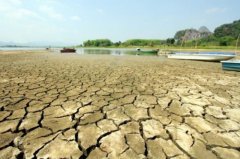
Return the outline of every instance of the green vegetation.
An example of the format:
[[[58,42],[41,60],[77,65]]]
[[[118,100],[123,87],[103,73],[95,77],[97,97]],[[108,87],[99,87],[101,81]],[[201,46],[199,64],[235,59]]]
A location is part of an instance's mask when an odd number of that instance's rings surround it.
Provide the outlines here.
[[[240,20],[236,21],[233,22],[233,23],[221,25],[221,26],[216,28],[214,32],[215,37],[221,38],[222,37],[233,37],[231,38],[236,39],[240,33]]]
[[[97,39],[95,40],[90,40],[86,41],[83,43],[84,47],[108,47],[113,45],[113,43],[108,39]]]
[[[210,48],[216,49],[217,48],[234,48],[237,40],[237,38],[240,33],[240,20],[236,21],[232,22],[234,23],[226,24],[222,25],[216,28],[212,34],[206,27],[202,27],[198,30],[194,29],[188,29],[177,31],[174,37],[175,38],[169,38],[165,40],[153,39],[131,39],[123,42],[119,41],[117,42],[113,42],[108,39],[104,39],[90,40],[84,42],[83,45],[85,47],[135,47],[168,48],[179,48],[180,46],[186,48],[201,48],[205,49]]]
[[[202,47],[207,46],[235,46],[237,38],[240,33],[240,20],[236,21],[233,21],[235,22],[229,24],[225,24],[220,26],[215,29],[213,34],[207,34],[207,32],[201,32],[198,37],[201,37],[199,38],[194,37],[194,34],[190,34],[193,33],[193,29],[188,29],[179,31],[175,34],[175,38],[178,42],[178,46],[181,42],[185,46],[198,46]],[[197,30],[195,30],[194,29],[195,33],[197,33]]]
[[[148,46],[163,45],[165,42],[165,40],[153,40],[149,39],[151,40],[143,39],[130,39],[132,40],[128,40],[122,43],[124,44],[121,45],[126,46]]]

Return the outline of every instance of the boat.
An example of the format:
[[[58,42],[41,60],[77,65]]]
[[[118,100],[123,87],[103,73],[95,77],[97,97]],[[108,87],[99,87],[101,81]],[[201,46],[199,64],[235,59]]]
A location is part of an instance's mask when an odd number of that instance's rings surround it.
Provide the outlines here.
[[[240,60],[230,60],[226,61],[221,61],[222,65],[222,69],[225,70],[236,71],[240,71]]]
[[[159,49],[153,50],[142,50],[138,48],[134,51],[127,51],[127,54],[136,55],[158,55]]]
[[[59,51],[62,53],[75,53],[76,51],[76,49],[70,48],[63,48],[63,49]]]
[[[142,50],[138,48],[137,51],[138,54],[153,54],[157,55],[159,51],[159,49],[153,50]]]
[[[173,59],[191,60],[208,61],[212,61],[217,62],[225,60],[229,60],[235,57],[237,55],[234,53],[216,52],[194,52],[190,53],[184,52],[178,52],[174,53],[170,54],[169,53],[168,58]]]

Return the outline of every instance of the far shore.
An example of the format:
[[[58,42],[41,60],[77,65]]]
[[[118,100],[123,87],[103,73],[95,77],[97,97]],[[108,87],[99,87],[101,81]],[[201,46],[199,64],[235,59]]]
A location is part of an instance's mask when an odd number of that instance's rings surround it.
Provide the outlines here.
[[[240,53],[240,48],[237,49],[237,50],[233,47],[217,47],[213,46],[208,48],[198,48],[182,47],[184,48],[176,47],[166,47],[158,46],[160,47],[156,46],[152,47],[144,46],[131,46],[129,47],[77,47],[75,48],[92,49],[133,49],[137,48],[148,49],[158,49],[163,50],[176,51],[193,52],[200,52],[198,51],[205,52],[212,51],[229,52],[233,52]]]

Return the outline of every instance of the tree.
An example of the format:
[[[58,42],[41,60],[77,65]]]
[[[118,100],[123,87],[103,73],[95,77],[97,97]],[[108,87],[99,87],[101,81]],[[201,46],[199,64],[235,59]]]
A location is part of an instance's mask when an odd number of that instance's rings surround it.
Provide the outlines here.
[[[84,47],[107,47],[113,45],[113,43],[108,39],[98,39],[94,40],[88,40],[83,43]]]
[[[215,36],[220,38],[225,36],[229,36],[235,38],[235,40],[240,33],[240,20],[237,21],[232,22],[234,23],[226,24],[222,25],[218,27],[214,30],[214,34]]]
[[[169,45],[173,45],[175,43],[175,39],[173,38],[168,38],[166,41],[167,44]]]

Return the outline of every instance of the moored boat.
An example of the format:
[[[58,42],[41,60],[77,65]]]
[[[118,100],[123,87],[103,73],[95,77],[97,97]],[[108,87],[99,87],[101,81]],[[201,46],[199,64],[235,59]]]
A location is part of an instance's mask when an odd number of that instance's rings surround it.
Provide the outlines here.
[[[222,65],[222,69],[225,70],[236,71],[240,71],[240,60],[231,60],[227,61],[221,61]]]
[[[214,61],[218,62],[224,60],[228,60],[233,58],[237,55],[235,53],[231,53],[215,52],[204,52],[198,53],[198,52],[196,53],[179,52],[171,54],[170,55],[169,53],[168,58],[174,59],[191,60],[208,61]]]
[[[159,49],[153,50],[142,50],[138,48],[137,47],[136,51],[132,51],[128,52],[128,54],[143,55],[158,55]]]
[[[62,53],[75,53],[76,51],[76,49],[70,48],[63,48],[63,49],[59,51]]]

